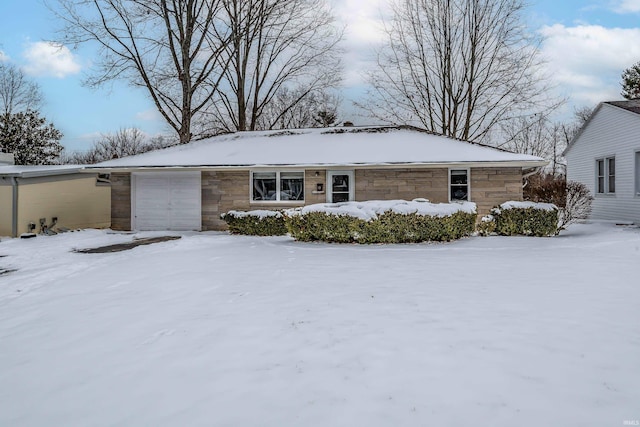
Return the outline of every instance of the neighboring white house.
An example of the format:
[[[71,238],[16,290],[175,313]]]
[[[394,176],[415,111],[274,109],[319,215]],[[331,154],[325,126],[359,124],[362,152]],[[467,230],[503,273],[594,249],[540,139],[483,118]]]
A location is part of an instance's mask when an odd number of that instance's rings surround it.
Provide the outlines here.
[[[592,219],[623,221],[632,221],[640,224],[640,100],[602,102],[596,109],[563,154],[567,161],[567,179],[583,183],[588,186],[594,197]]]

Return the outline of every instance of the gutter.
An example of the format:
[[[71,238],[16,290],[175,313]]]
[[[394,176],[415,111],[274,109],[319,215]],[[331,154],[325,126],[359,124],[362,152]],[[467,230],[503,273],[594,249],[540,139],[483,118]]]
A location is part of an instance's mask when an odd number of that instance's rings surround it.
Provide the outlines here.
[[[11,177],[12,189],[12,237],[17,237],[18,227],[18,180],[16,176]]]

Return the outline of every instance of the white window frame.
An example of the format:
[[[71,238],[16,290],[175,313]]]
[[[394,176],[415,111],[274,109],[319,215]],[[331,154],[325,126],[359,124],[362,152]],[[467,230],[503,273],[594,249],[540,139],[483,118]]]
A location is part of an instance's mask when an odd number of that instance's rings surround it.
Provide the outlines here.
[[[635,197],[636,197],[640,198],[640,150],[636,151],[635,150],[635,155],[634,159],[635,163]]]
[[[617,170],[614,170],[613,179],[614,191],[609,191],[610,189],[611,178],[610,171],[610,161],[613,161],[614,165],[616,165],[616,157],[612,155],[610,156],[600,157],[595,159],[595,192],[594,192],[596,196],[614,196],[616,193],[615,189],[616,183],[616,178]],[[601,161],[603,164],[603,187],[601,192],[600,190],[599,181],[601,176],[599,173],[599,164]],[[617,169],[617,166],[614,166],[614,169]]]
[[[306,197],[306,175],[304,170],[251,170],[249,177],[250,181],[249,190],[249,196],[250,204],[304,204]],[[276,200],[253,200],[254,190],[253,185],[254,183],[254,173],[276,173]],[[281,190],[281,173],[301,173],[303,180],[303,199],[299,200],[280,200]]]
[[[355,175],[354,170],[326,170],[326,182],[325,186],[326,200],[327,203],[332,203],[332,193],[333,195],[332,186],[332,177],[335,175],[345,175],[349,176],[350,183],[349,188],[349,201],[355,201]]]
[[[453,202],[464,201],[457,199],[452,199],[451,189],[452,185],[451,180],[452,171],[466,171],[467,175],[467,201],[471,201],[471,175],[470,168],[458,167],[460,168],[451,167],[448,171],[448,198],[449,202]]]

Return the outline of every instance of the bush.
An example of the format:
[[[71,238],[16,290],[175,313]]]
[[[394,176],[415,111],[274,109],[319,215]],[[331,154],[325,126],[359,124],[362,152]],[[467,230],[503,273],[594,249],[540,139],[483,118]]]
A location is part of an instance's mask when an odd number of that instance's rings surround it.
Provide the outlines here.
[[[573,181],[566,181],[565,176],[555,176],[547,174],[548,175],[534,175],[527,178],[525,186],[523,190],[523,196],[525,200],[536,202],[552,203],[560,209],[560,219],[559,230],[563,229],[570,224],[583,219],[587,219],[591,212],[591,206],[593,198],[587,186],[581,183]]]
[[[363,206],[370,209],[376,201],[359,203],[355,202],[332,205],[345,210],[332,213],[330,204],[313,205],[309,207],[285,211],[285,224],[291,236],[300,241],[322,241],[338,243],[414,243],[426,241],[450,241],[470,234],[474,231],[476,218],[475,205],[469,204],[463,208],[456,204],[446,204],[436,205],[426,202],[427,208],[438,207],[449,211],[445,213],[429,215],[415,210],[413,203],[426,203],[420,202],[391,201],[387,205],[377,209],[378,213],[372,213],[365,210],[357,211]],[[400,209],[395,208],[389,204],[396,202]]]
[[[568,225],[582,219],[586,219],[590,216],[593,198],[587,186],[581,183],[573,181],[568,181],[566,187],[566,201],[564,209],[561,210],[561,216],[559,228],[562,230]]]
[[[559,212],[557,207],[553,204],[526,202],[505,202],[497,208],[492,209],[491,214],[495,223],[495,232],[500,235],[510,236],[514,235],[537,236],[539,237],[556,235],[559,230],[558,226]]]
[[[493,234],[496,230],[496,225],[494,217],[491,214],[486,216],[482,217],[480,223],[476,224],[476,229],[479,235],[483,236],[487,236]]]
[[[566,201],[566,187],[567,185],[565,176],[557,176],[549,174],[536,174],[526,178],[523,190],[523,200],[539,203],[551,203],[555,205],[559,208],[564,208]]]
[[[264,236],[286,235],[287,231],[281,211],[257,210],[245,212],[237,211],[230,211],[220,216],[227,224],[231,233],[236,234]]]

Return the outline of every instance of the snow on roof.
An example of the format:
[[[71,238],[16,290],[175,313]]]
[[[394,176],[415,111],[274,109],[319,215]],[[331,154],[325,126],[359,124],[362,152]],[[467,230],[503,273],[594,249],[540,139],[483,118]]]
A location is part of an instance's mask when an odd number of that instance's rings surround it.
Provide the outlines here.
[[[80,165],[49,165],[27,166],[15,165],[1,166],[0,164],[0,176],[12,176],[25,178],[32,177],[46,176],[79,173],[84,167]]]
[[[394,164],[424,164],[490,162],[508,162],[523,163],[533,166],[541,166],[547,163],[544,159],[530,155],[516,154],[478,144],[462,141],[410,127],[369,127],[327,128],[270,131],[240,132],[223,135],[138,155],[107,161],[89,167],[117,168],[154,167],[188,167],[209,166],[213,167],[288,166],[375,165]]]

